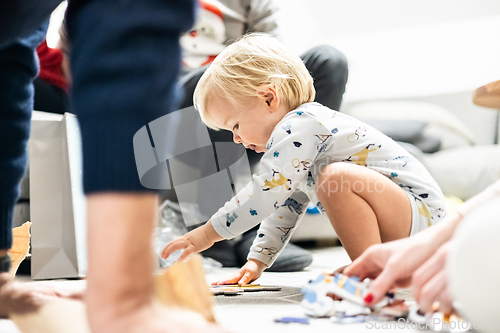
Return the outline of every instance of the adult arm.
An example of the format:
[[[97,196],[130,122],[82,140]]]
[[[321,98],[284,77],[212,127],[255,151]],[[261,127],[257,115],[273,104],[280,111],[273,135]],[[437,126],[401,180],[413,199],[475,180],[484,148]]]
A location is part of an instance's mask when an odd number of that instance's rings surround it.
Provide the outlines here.
[[[500,180],[468,201],[455,213],[436,225],[421,232],[409,238],[372,246],[366,251],[345,270],[344,274],[357,276],[363,278],[375,278],[368,292],[371,296],[366,300],[375,303],[382,299],[387,291],[394,287],[405,287],[409,285],[418,268],[431,259],[430,265],[438,263],[442,253],[436,253],[436,251],[449,241],[464,215],[480,207],[484,203],[500,194]],[[422,276],[420,271],[416,276],[415,288],[420,289],[432,276]],[[446,246],[442,251],[446,251]],[[435,253],[436,257],[432,259]]]

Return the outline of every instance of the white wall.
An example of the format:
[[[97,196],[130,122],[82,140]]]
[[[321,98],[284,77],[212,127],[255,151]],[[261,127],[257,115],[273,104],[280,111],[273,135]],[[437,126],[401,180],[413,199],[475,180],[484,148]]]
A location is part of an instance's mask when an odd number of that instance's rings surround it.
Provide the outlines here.
[[[468,124],[474,132],[480,144],[492,143],[493,139],[495,113],[465,102],[475,88],[500,78],[500,0],[459,1],[455,0],[422,0],[418,1],[384,0],[279,0],[282,11],[283,40],[299,53],[317,44],[330,44],[340,49],[349,59],[349,80],[343,104],[380,99],[412,99],[438,102],[447,107]]]
[[[494,0],[375,0],[280,0],[281,5],[291,7],[298,4],[303,7],[303,13],[312,17],[317,26],[334,38],[343,37],[359,33],[398,29],[440,23],[494,16],[500,14],[500,1]]]

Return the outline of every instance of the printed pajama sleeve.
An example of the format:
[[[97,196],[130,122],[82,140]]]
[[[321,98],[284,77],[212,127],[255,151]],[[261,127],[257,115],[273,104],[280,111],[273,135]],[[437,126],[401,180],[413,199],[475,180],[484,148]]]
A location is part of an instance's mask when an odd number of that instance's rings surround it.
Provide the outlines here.
[[[249,253],[246,259],[255,259],[261,261],[269,267],[272,265],[288,242],[306,212],[309,199],[305,193],[297,190],[287,199],[283,205],[278,207],[275,212],[263,221],[258,231]]]
[[[297,189],[305,184],[311,168],[331,135],[326,128],[313,117],[302,112],[297,114],[292,111],[275,128],[268,142],[267,151],[261,161],[261,171],[253,177],[253,181],[243,189],[211,218],[212,225],[218,234],[228,239],[240,234],[262,222],[261,229],[253,246],[251,256],[269,265],[273,262],[277,254],[288,240],[292,230],[299,222],[308,200],[306,195],[302,193],[294,194]],[[285,236],[287,230],[291,231]]]

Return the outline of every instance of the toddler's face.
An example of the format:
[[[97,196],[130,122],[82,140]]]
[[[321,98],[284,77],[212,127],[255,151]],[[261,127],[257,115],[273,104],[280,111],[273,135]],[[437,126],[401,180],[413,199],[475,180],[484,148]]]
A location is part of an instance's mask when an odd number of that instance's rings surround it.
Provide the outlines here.
[[[232,132],[234,142],[243,144],[245,148],[252,149],[259,153],[267,151],[266,145],[276,124],[280,121],[283,116],[278,115],[277,112],[269,112],[269,106],[263,98],[257,97],[253,97],[246,100],[238,105],[234,105],[227,100],[221,97],[216,97],[208,105],[207,110],[218,127]]]

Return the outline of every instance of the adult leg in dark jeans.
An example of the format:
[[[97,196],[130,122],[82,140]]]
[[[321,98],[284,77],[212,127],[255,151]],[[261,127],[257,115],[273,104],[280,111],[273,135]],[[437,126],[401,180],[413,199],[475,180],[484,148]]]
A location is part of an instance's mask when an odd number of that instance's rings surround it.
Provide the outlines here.
[[[347,60],[343,53],[333,47],[326,45],[321,45],[313,48],[304,53],[301,57],[314,80],[314,86],[316,90],[316,101],[334,110],[339,110],[347,81],[348,75]],[[238,241],[230,240],[219,242],[201,254],[214,258],[226,266],[243,265],[246,261],[246,256],[256,235],[259,225],[243,234],[242,238]],[[312,255],[307,251],[289,242],[272,267],[267,271],[296,271],[307,267],[312,261]],[[181,108],[185,108],[193,105],[193,96],[196,85],[208,66],[206,66],[185,75],[181,78],[180,84],[184,89],[185,96]],[[233,142],[233,136],[231,132],[223,130],[219,131],[209,130],[212,142]],[[259,162],[262,155],[252,150],[246,150],[251,166]],[[234,257],[231,252],[233,248]]]
[[[12,218],[14,206],[19,196],[19,183],[24,173],[27,160],[27,144],[30,132],[31,115],[33,108],[33,81],[38,73],[38,59],[35,52],[36,48],[44,39],[48,25],[48,20],[52,11],[62,1],[58,0],[53,1],[8,1],[0,5],[0,63],[0,225],[0,250],[5,250],[10,248],[12,244]]]
[[[88,264],[86,303],[91,332],[214,332],[206,324],[193,328],[193,318],[181,318],[168,309],[156,306],[154,302],[154,283],[153,274],[155,266],[151,243],[158,201],[157,192],[141,185],[134,153],[134,134],[149,123],[177,108],[175,87],[180,63],[179,35],[190,27],[194,20],[195,1],[155,0],[108,0],[104,1],[70,0],[67,14],[67,28],[72,47],[70,58],[72,76],[71,108],[78,116],[81,128],[83,151],[83,186],[87,198]],[[166,136],[153,140],[168,140],[166,131],[159,133]]]
[[[7,317],[12,313],[22,313],[34,310],[54,296],[63,296],[58,292],[50,287],[41,288],[35,285],[21,283],[13,280],[9,273],[10,259],[7,255],[7,251],[12,245],[12,222],[14,206],[19,196],[19,183],[24,173],[27,159],[27,144],[30,132],[31,115],[33,108],[33,81],[38,71],[38,61],[34,50],[44,40],[50,14],[60,2],[60,0],[31,1],[25,0],[1,2],[0,6],[0,83],[0,317]]]

